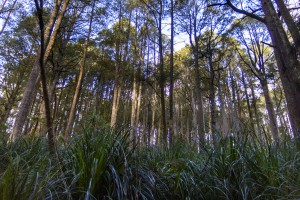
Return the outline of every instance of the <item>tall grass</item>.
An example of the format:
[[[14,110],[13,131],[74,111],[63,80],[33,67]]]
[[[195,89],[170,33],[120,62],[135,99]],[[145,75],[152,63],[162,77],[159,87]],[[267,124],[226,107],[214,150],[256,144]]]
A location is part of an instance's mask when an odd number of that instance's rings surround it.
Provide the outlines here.
[[[221,138],[217,148],[210,148],[199,153],[186,142],[179,141],[167,148],[162,146],[155,146],[147,148],[131,146],[127,133],[112,133],[105,131],[84,131],[75,137],[67,144],[62,143],[58,144],[63,166],[63,171],[49,154],[46,140],[42,138],[27,138],[12,144],[7,143],[6,138],[2,138],[0,142],[0,199],[80,199],[300,199],[300,155],[292,141],[285,141],[278,145],[268,144],[261,144],[252,140],[234,138],[236,137]]]

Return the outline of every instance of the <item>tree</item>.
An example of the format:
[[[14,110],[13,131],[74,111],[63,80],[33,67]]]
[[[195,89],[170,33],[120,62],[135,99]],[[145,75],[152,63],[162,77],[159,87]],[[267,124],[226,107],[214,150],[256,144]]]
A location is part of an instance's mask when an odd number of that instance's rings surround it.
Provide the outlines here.
[[[169,76],[170,80],[169,103],[169,120],[170,138],[170,142],[172,142],[172,138],[174,137],[174,131],[175,127],[174,122],[174,99],[173,95],[174,87],[174,2],[175,1],[171,0],[170,4],[170,8],[171,28],[171,34],[170,54],[170,69]]]
[[[10,135],[10,141],[14,141],[21,136],[25,120],[29,113],[30,107],[34,97],[36,89],[36,86],[38,82],[40,72],[39,61],[40,55],[40,51],[36,58],[30,75],[19,107],[18,113],[16,117],[12,132]],[[44,63],[47,63],[48,58],[54,44],[54,42],[65,12],[69,3],[69,0],[65,0],[62,4],[62,0],[56,0],[55,4],[48,22],[45,27],[44,36],[44,54],[43,59],[44,57]],[[59,12],[60,7],[61,7],[61,11]]]
[[[190,45],[192,50],[193,58],[194,63],[193,64],[195,72],[195,77],[196,103],[196,114],[197,118],[196,119],[195,130],[198,134],[199,140],[199,144],[205,144],[204,115],[202,100],[202,96],[200,76],[200,71],[199,58],[201,57],[200,52],[199,42],[200,38],[198,35],[204,27],[205,17],[203,14],[205,7],[204,1],[199,2],[194,0],[190,0],[178,5],[180,10],[179,17],[180,22],[182,26],[181,29],[187,33],[189,37]]]
[[[42,85],[44,102],[46,114],[47,126],[48,139],[49,147],[51,154],[58,156],[56,149],[54,137],[53,124],[51,114],[51,110],[47,85],[45,69],[44,62],[45,47],[44,32],[43,11],[44,10],[43,5],[43,0],[37,1],[39,0],[34,0],[38,18],[40,31],[41,39],[39,64],[40,70],[41,81]]]
[[[86,71],[86,61],[88,52],[89,42],[91,36],[93,20],[94,16],[95,4],[95,0],[94,0],[92,4],[91,13],[89,20],[88,32],[86,40],[84,46],[84,50],[83,55],[80,66],[80,71],[77,82],[76,88],[71,107],[68,119],[67,124],[64,135],[66,141],[71,133],[74,121],[75,114],[76,110],[76,106],[77,106],[82,87],[82,86]]]
[[[242,43],[246,49],[247,59],[245,59],[241,52],[237,49],[243,62],[250,68],[255,77],[259,80],[262,87],[263,92],[266,104],[266,108],[268,113],[269,119],[269,123],[270,129],[274,139],[278,143],[279,141],[279,136],[277,122],[274,109],[273,103],[270,94],[268,86],[268,76],[270,72],[268,72],[267,66],[270,65],[270,59],[272,65],[272,61],[271,59],[273,54],[269,47],[264,44],[260,42],[266,40],[265,30],[260,25],[255,22],[251,22],[245,23],[243,27],[239,30],[238,35]]]
[[[262,9],[264,16],[262,17],[254,13],[260,9],[251,8],[252,11],[248,11],[243,9],[240,9],[236,6],[229,0],[225,0],[227,1],[224,3],[212,4],[215,5],[225,5],[230,7],[236,12],[240,13],[257,20],[262,23],[266,25],[271,38],[272,43],[271,45],[274,49],[275,56],[277,63],[279,71],[280,77],[286,97],[288,110],[294,136],[296,141],[300,141],[300,106],[298,103],[298,99],[300,99],[300,77],[299,73],[300,63],[298,56],[300,53],[300,33],[296,23],[289,12],[283,0],[277,0],[275,1],[284,20],[292,37],[291,41],[289,40],[287,32],[284,28],[284,25],[275,9],[274,4],[271,0],[260,0],[260,5]]]

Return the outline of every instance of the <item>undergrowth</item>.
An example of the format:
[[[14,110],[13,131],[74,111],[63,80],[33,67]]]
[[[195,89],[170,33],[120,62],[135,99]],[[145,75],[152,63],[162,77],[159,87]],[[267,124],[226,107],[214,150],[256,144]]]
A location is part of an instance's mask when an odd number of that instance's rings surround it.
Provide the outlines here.
[[[62,142],[57,145],[63,165],[62,169],[49,153],[46,139],[33,137],[22,139],[12,144],[8,143],[6,137],[2,137],[0,143],[0,200],[42,199],[187,199],[300,199],[300,154],[292,141],[285,141],[278,145],[270,144],[261,144],[256,141],[242,140],[233,137],[221,138],[217,148],[207,148],[199,152],[187,143],[179,140],[168,148],[162,146],[142,147],[132,147],[127,133],[111,133],[107,131],[97,131],[89,132],[85,131],[72,138],[68,144]]]

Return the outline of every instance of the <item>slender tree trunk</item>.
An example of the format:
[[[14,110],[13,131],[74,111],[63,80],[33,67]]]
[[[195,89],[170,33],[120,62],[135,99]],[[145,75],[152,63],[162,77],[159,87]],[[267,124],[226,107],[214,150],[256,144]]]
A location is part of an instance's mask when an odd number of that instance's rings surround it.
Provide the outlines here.
[[[154,142],[155,135],[155,131],[156,119],[155,121],[157,114],[156,116],[157,110],[157,99],[155,91],[154,91],[153,91],[151,95],[151,105],[152,105],[151,107],[152,111],[151,122],[150,139],[151,140],[149,140],[152,145]],[[154,90],[156,89],[156,87],[154,84]],[[157,142],[157,138],[156,136],[156,140]]]
[[[240,121],[238,117],[238,108],[236,96],[236,92],[235,81],[233,77],[233,73],[231,68],[229,66],[230,80],[231,84],[232,98],[233,107],[232,114],[232,130],[234,133],[238,133],[240,130]]]
[[[24,134],[25,135],[29,134],[30,135],[35,135],[36,127],[33,126],[37,126],[39,122],[39,118],[34,119],[28,118],[25,123]],[[35,98],[33,101],[33,102],[30,109],[30,116],[38,116],[38,112],[40,108],[41,104],[40,101],[42,101],[40,97],[40,99]]]
[[[220,73],[219,71],[218,78],[218,85],[217,83],[218,89],[218,95],[220,104],[221,116],[221,133],[224,134],[228,134],[229,130],[228,119],[225,109],[225,104],[223,95],[225,94],[225,93],[221,91],[221,86]]]
[[[159,64],[160,78],[159,83],[160,87],[160,91],[161,111],[161,115],[162,131],[162,135],[163,143],[167,144],[168,142],[168,135],[166,119],[166,115],[165,96],[165,79],[164,66],[163,51],[163,47],[162,22],[163,8],[163,4],[162,0],[159,0],[159,6],[160,4],[159,11],[159,20],[158,24],[159,40]]]
[[[81,91],[83,82],[85,77],[86,69],[86,62],[89,44],[90,36],[91,35],[93,19],[94,15],[95,2],[94,0],[92,7],[91,15],[89,21],[89,25],[87,38],[85,42],[84,49],[83,57],[81,61],[80,68],[80,72],[78,78],[74,96],[73,97],[72,103],[68,119],[67,124],[64,135],[65,140],[69,140],[68,139],[72,131],[74,121],[76,110],[76,106],[77,106]]]
[[[277,122],[275,115],[273,103],[270,96],[268,87],[267,82],[267,80],[263,79],[261,80],[260,80],[262,87],[263,92],[266,104],[266,107],[269,119],[269,124],[270,128],[273,138],[277,144],[279,141],[279,136]]]
[[[199,43],[197,27],[197,20],[195,17],[190,23],[190,44],[192,47],[194,63],[195,77],[196,102],[197,108],[197,114],[196,112],[197,120],[197,124],[196,131],[198,134],[199,141],[197,142],[201,145],[205,145],[205,139],[204,118],[204,114],[202,100],[201,84],[200,79],[200,75],[199,54]],[[194,44],[192,41],[192,36],[194,40]],[[196,11],[197,7],[196,9],[195,7],[195,13]]]
[[[122,84],[123,78],[121,72],[122,74],[122,65],[129,63],[128,52],[129,54],[129,42],[131,31],[131,20],[132,10],[130,10],[129,17],[128,29],[127,36],[127,42],[124,49],[124,53],[122,53],[121,38],[121,30],[123,26],[121,23],[122,23],[122,6],[120,3],[119,18],[119,31],[117,36],[116,47],[116,60],[117,60],[115,73],[114,88],[113,98],[111,115],[110,126],[111,130],[116,128],[117,116],[119,108],[120,96],[121,96]]]
[[[0,35],[2,35],[2,33],[3,33],[6,26],[10,17],[11,13],[13,12],[13,8],[14,8],[17,1],[18,0],[14,0],[14,1],[9,11],[8,12],[8,13],[5,19],[1,29],[0,31]],[[6,2],[6,0],[5,0],[2,5],[2,8],[0,9],[0,14],[2,10],[2,9],[3,8]]]
[[[210,118],[211,132],[213,140],[214,147],[218,146],[217,145],[217,137],[218,131],[216,125],[217,118],[217,114],[215,98],[215,87],[214,85],[215,75],[212,60],[212,54],[211,56],[210,54],[208,59],[210,71],[209,69],[210,79],[209,94],[210,108],[211,112],[209,113],[211,114]]]
[[[122,81],[121,77],[118,76],[121,76],[117,74],[114,76],[116,76],[114,85],[113,94],[113,99],[112,106],[111,117],[110,126],[111,128],[115,128],[117,119],[117,113],[119,108],[119,104],[121,92],[121,84],[120,82]]]
[[[242,81],[244,89],[244,91],[246,98],[248,113],[249,114],[250,126],[251,127],[254,134],[255,136],[255,131],[253,117],[253,113],[252,113],[250,101],[249,96],[247,89],[248,87],[246,83],[245,77],[243,71],[242,73]]]
[[[45,110],[47,125],[48,139],[48,143],[51,155],[55,155],[58,159],[58,155],[56,149],[54,136],[53,125],[51,114],[51,110],[49,98],[49,93],[48,95],[46,76],[44,64],[44,52],[45,48],[44,37],[44,32],[43,11],[43,0],[39,0],[41,1],[39,3],[38,0],[35,0],[35,5],[36,7],[39,24],[41,35],[41,46],[39,62],[40,69],[40,73],[42,85],[42,88]]]
[[[39,60],[41,52],[39,52],[36,58],[26,86],[16,118],[14,124],[12,132],[10,136],[10,141],[14,141],[21,136],[24,124],[25,121],[29,113],[30,107],[34,97],[36,93],[36,86],[38,82],[40,71]],[[66,0],[63,4],[61,11],[57,16],[58,11],[61,4],[61,0],[57,0],[57,1],[53,10],[51,16],[47,25],[45,28],[44,34],[45,42],[44,63],[46,62],[54,44],[55,39],[59,28],[61,24],[63,17],[68,5],[69,1],[70,0]],[[51,31],[54,26],[52,34],[51,35]]]
[[[253,98],[252,103],[254,110],[255,118],[257,127],[257,131],[259,135],[260,139],[262,139],[262,135],[263,131],[262,133],[260,123],[260,118],[258,112],[257,104],[256,103],[256,99],[255,92],[253,84],[250,84],[250,86],[252,97]]]
[[[136,75],[136,71],[134,68],[133,77],[134,75],[133,80],[133,84],[132,95],[132,99],[131,116],[131,134],[130,134],[132,138],[132,140],[135,146],[136,142],[136,129],[135,125],[136,117],[137,112],[136,114],[137,98],[137,84]]]
[[[59,79],[63,69],[62,68],[61,64],[63,61],[63,54],[70,39],[72,31],[73,31],[74,25],[78,16],[77,11],[75,8],[74,17],[70,22],[70,26],[68,27],[66,33],[67,31],[66,39],[62,39],[59,41],[58,42],[62,45],[60,45],[58,54],[57,63],[53,63],[53,72],[54,74],[52,79],[50,83],[49,90],[48,88],[49,94],[49,100],[51,104],[52,100],[52,99],[55,94],[56,85]],[[39,135],[45,135],[46,131],[45,127],[43,123],[39,123],[39,129],[38,127],[39,132]],[[43,119],[46,119],[44,105],[42,105],[40,111],[40,115],[42,119],[41,121],[43,122]],[[55,119],[53,116],[53,120]]]
[[[173,0],[171,0],[171,10],[170,8],[171,16],[171,35],[170,60],[170,70],[169,74],[170,82],[169,101],[169,130],[170,143],[172,143],[172,140],[174,136],[174,128],[175,130],[174,121],[174,99],[173,95],[174,81],[174,42],[174,11],[173,13],[174,4]]]

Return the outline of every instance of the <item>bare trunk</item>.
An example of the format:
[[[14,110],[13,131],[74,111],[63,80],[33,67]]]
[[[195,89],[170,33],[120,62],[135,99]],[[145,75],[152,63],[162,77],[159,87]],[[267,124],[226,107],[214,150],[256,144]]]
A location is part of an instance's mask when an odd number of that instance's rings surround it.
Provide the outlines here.
[[[36,92],[36,86],[38,82],[40,71],[39,61],[40,55],[40,51],[36,58],[31,72],[24,92],[19,109],[18,113],[15,120],[12,132],[10,136],[10,141],[14,141],[21,136],[24,124],[25,121],[29,113],[30,107]],[[61,11],[58,16],[57,15],[61,2],[62,1],[58,0],[53,10],[49,21],[45,29],[44,35],[45,41],[45,45],[44,62],[45,64],[51,51],[53,47],[56,36],[66,10],[69,2],[69,0],[66,0],[63,5]],[[52,34],[51,33],[52,28],[55,24],[54,30]],[[55,22],[56,16],[57,20]]]
[[[195,84],[196,96],[197,114],[196,112],[197,120],[197,124],[196,131],[198,134],[198,142],[201,146],[205,144],[205,139],[204,118],[204,114],[202,100],[201,84],[200,80],[200,76],[199,55],[199,43],[197,27],[197,19],[195,18],[191,20],[190,29],[190,44],[192,47],[194,63],[195,69],[194,67],[195,73]],[[194,41],[193,43],[192,41],[192,36]],[[195,10],[197,9],[196,7]]]
[[[235,81],[233,77],[233,73],[231,68],[229,66],[230,80],[231,84],[232,98],[233,107],[232,114],[232,129],[233,133],[238,133],[240,130],[240,121],[238,117],[238,108],[236,96],[236,92]]]
[[[118,76],[120,75],[116,75],[114,87],[113,99],[112,106],[111,116],[110,127],[112,128],[116,128],[117,114],[119,108],[119,104],[121,92],[121,83],[119,83],[123,80],[119,80],[122,78]]]
[[[299,54],[300,52],[300,34],[299,29],[296,23],[292,17],[289,10],[287,8],[283,0],[275,0],[276,3],[283,18],[293,39],[294,43],[296,47],[296,51],[297,50]]]
[[[159,10],[158,33],[159,31],[159,66],[160,78],[159,82],[160,88],[160,94],[161,108],[161,112],[162,132],[162,139],[163,143],[168,144],[168,134],[166,118],[166,114],[165,97],[165,79],[164,66],[163,51],[163,47],[162,22],[163,8],[163,4],[162,0],[159,0],[160,7]]]
[[[252,101],[253,107],[254,109],[255,119],[257,127],[257,131],[259,135],[259,138],[262,139],[262,135],[263,131],[262,133],[260,123],[260,118],[259,116],[256,102],[256,98],[253,84],[251,84],[250,87],[253,100]]]
[[[265,100],[266,104],[266,107],[269,119],[269,124],[270,128],[273,138],[277,144],[279,141],[279,135],[278,131],[277,122],[275,115],[273,103],[270,96],[268,87],[267,82],[266,80],[260,80],[262,87]]]
[[[135,146],[136,143],[136,125],[135,127],[136,116],[137,112],[136,114],[137,98],[137,84],[136,75],[136,71],[134,68],[133,77],[134,75],[133,81],[132,98],[131,116],[131,128],[130,132],[131,132],[130,136],[132,137],[131,139],[133,142]]]
[[[172,143],[172,140],[174,136],[174,131],[175,127],[174,122],[174,102],[173,98],[174,78],[174,58],[173,60],[174,54],[173,56],[174,52],[174,11],[173,13],[174,4],[173,0],[171,0],[171,22],[171,38],[170,57],[170,70],[169,75],[170,79],[170,83],[169,102],[169,130],[170,143]]]
[[[210,108],[211,112],[209,113],[211,114],[210,118],[211,132],[213,140],[214,147],[218,146],[217,145],[217,137],[218,131],[216,126],[217,114],[215,98],[215,90],[214,81],[215,77],[212,60],[212,55],[210,55],[209,58],[209,64],[210,72],[209,70],[210,78],[209,94]]]
[[[225,110],[225,104],[223,96],[225,93],[223,92],[222,94],[221,88],[220,73],[219,71],[218,86],[218,95],[219,99],[218,97],[220,103],[221,117],[221,133],[223,134],[227,134],[229,132],[228,117]]]
[[[246,98],[248,113],[249,114],[250,126],[252,130],[252,131],[254,134],[255,136],[255,131],[253,117],[253,113],[252,113],[250,101],[247,89],[248,87],[246,83],[245,77],[243,71],[242,73],[242,84],[243,82],[244,91]]]
[[[43,96],[45,109],[46,119],[47,124],[48,142],[50,153],[58,158],[58,154],[56,150],[54,134],[53,127],[53,123],[51,113],[51,109],[48,92],[47,85],[46,75],[44,63],[44,55],[45,45],[44,40],[45,42],[44,33],[43,10],[43,0],[41,0],[39,3],[38,0],[35,0],[35,4],[39,23],[41,37],[40,54],[39,62],[40,72],[42,87]]]
[[[300,107],[299,103],[300,95],[300,63],[297,57],[299,53],[298,49],[298,44],[296,44],[296,47],[290,44],[286,33],[277,14],[271,1],[269,0],[261,0],[263,10],[265,14],[265,18],[267,27],[271,37],[274,47],[274,51],[278,66],[279,72],[286,98],[290,121],[291,123],[294,136],[297,141],[300,141]],[[281,1],[277,0],[277,3],[281,12],[285,13],[285,11],[281,4]],[[295,38],[293,35],[294,42],[299,41],[299,37]],[[289,21],[288,16],[283,17],[287,21]],[[295,31],[292,28],[291,33]]]
[[[64,135],[65,140],[68,140],[69,137],[72,132],[73,125],[76,111],[76,106],[77,106],[81,91],[83,82],[85,77],[86,69],[86,62],[89,44],[90,37],[91,33],[93,20],[94,14],[95,1],[94,0],[92,7],[91,15],[89,21],[89,26],[87,38],[85,42],[83,57],[81,61],[80,70],[80,71],[76,87],[75,92],[72,103],[68,119],[67,124]]]

